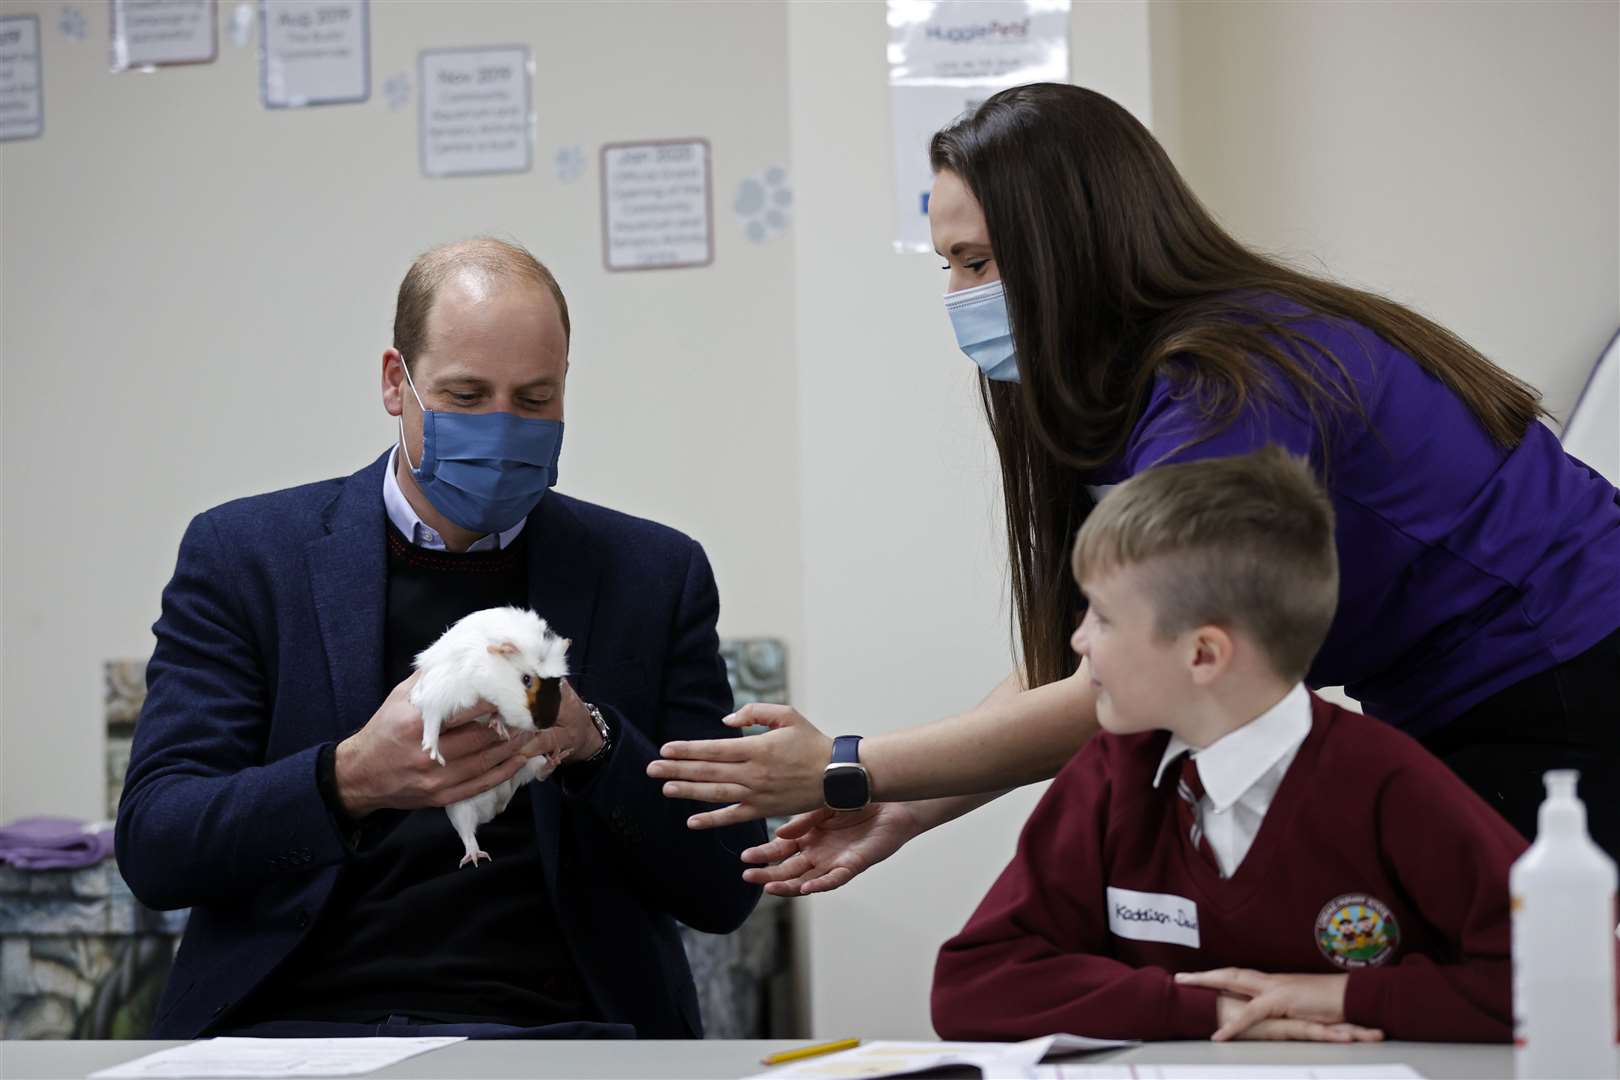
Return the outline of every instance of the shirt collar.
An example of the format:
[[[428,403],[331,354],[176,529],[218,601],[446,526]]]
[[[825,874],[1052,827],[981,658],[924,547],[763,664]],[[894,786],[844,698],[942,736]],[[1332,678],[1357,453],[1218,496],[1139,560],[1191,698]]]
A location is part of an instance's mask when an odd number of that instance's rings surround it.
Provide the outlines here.
[[[1240,798],[1284,756],[1304,741],[1311,728],[1311,699],[1302,682],[1296,685],[1275,705],[1250,722],[1224,736],[1202,750],[1195,750],[1178,735],[1172,734],[1152,783],[1157,787],[1170,762],[1191,749],[1198,764],[1198,775],[1207,795],[1218,810],[1225,810]]]
[[[394,527],[414,545],[425,549],[445,551],[447,546],[439,533],[422,521],[400,487],[395,470],[399,448],[397,443],[389,455],[384,477],[383,498],[387,514]],[[497,534],[488,534],[473,542],[467,549],[468,553],[503,549],[509,546],[522,531],[526,523],[526,517],[509,528]]]

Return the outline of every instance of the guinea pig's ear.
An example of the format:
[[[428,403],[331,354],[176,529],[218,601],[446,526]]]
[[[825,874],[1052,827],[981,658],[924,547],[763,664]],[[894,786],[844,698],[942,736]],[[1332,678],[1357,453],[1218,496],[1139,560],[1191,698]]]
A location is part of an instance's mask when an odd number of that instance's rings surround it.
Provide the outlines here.
[[[492,643],[487,646],[489,653],[499,656],[509,656],[515,654],[519,651],[518,647],[513,643],[509,642]]]
[[[565,650],[571,647],[571,639],[567,638],[563,638],[561,641],[561,645]]]

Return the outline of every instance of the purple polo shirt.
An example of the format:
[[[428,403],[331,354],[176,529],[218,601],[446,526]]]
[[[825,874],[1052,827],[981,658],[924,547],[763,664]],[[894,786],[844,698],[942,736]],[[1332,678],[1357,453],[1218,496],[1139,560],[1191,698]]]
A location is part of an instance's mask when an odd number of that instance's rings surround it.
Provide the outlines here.
[[[1195,401],[1174,398],[1175,382],[1161,373],[1120,460],[1096,474],[1096,483],[1111,484],[1158,463],[1235,455],[1272,443],[1308,457],[1319,472],[1330,458],[1329,489],[1336,513],[1341,582],[1337,616],[1306,680],[1312,686],[1343,685],[1372,714],[1415,735],[1427,734],[1493,693],[1583,652],[1620,627],[1620,492],[1599,474],[1566,453],[1548,428],[1533,422],[1520,445],[1509,452],[1496,445],[1459,398],[1405,354],[1362,326],[1343,319],[1313,316],[1290,324],[1343,363],[1371,423],[1347,413],[1324,445],[1296,391],[1283,384],[1278,403],[1252,401],[1231,426],[1200,443],[1184,445],[1210,429]],[[1324,379],[1343,386],[1338,368],[1314,352],[1310,359]]]

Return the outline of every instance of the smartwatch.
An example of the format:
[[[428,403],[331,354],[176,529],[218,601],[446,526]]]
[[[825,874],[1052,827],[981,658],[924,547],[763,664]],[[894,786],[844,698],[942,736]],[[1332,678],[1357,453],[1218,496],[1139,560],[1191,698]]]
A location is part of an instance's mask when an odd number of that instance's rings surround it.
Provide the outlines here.
[[[836,811],[849,811],[860,810],[869,804],[871,795],[870,779],[866,768],[858,762],[858,748],[862,737],[846,735],[835,738],[831,762],[824,768],[823,789],[825,805]]]

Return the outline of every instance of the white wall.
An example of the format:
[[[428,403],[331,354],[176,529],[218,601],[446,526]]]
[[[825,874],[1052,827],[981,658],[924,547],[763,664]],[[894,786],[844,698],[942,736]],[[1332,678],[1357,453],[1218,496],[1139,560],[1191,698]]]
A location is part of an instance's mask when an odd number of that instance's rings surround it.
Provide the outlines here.
[[[1156,11],[1158,24],[1180,19],[1155,56],[1155,75],[1179,80],[1179,92],[1160,114],[1173,154],[1196,191],[1234,233],[1245,241],[1323,267],[1338,278],[1394,296],[1455,330],[1499,364],[1539,387],[1558,422],[1565,419],[1592,366],[1620,323],[1620,4],[1596,2],[1235,3],[1201,0]]]
[[[0,146],[0,354],[3,358],[3,705],[0,820],[32,812],[102,816],[102,660],[147,655],[159,598],[189,516],[228,498],[353,471],[389,445],[393,429],[378,400],[380,353],[390,344],[394,290],[414,254],[438,242],[489,231],[524,242],[553,267],[570,300],[575,330],[560,490],[679,526],[706,543],[722,589],[722,634],[781,634],[796,648],[800,606],[791,241],[748,243],[730,207],[741,178],[787,162],[785,9],[775,4],[531,4],[373,3],[373,95],[368,104],[270,112],[259,106],[256,52],[223,39],[217,64],[145,74],[107,72],[106,5],[80,5],[92,24],[85,42],[57,32],[58,5],[8,2],[6,13],[39,13],[44,48],[46,135]],[[415,105],[391,112],[381,88],[398,71],[416,78],[416,50],[428,46],[517,43],[533,49],[538,136],[530,174],[426,181],[418,172]],[[714,144],[716,261],[707,269],[608,275],[602,268],[596,147],[604,141],[703,135]],[[557,147],[583,144],[591,165],[576,183],[560,182],[552,165]]]

